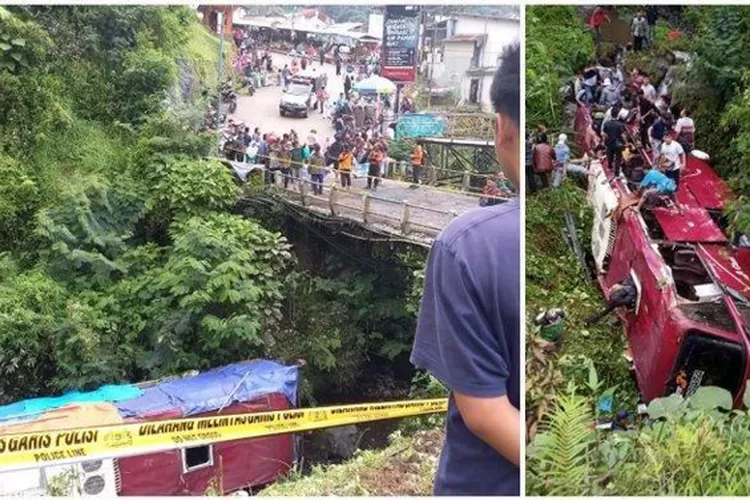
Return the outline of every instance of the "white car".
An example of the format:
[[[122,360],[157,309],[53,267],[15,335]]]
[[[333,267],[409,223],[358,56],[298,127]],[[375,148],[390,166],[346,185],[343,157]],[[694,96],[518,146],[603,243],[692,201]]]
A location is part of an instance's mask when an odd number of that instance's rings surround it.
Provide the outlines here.
[[[292,83],[284,92],[281,97],[279,104],[279,111],[281,116],[292,115],[298,115],[306,118],[312,104],[313,88],[311,85],[306,85],[298,83]]]

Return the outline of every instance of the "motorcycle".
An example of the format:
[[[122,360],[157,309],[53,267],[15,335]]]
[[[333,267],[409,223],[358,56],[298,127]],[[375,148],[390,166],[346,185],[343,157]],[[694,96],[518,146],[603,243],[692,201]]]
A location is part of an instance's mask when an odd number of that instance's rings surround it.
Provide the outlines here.
[[[242,80],[241,87],[242,89],[247,88],[248,96],[253,96],[256,90],[254,82],[254,78],[252,74],[245,76]]]
[[[221,101],[228,104],[229,108],[229,113],[232,114],[236,111],[237,107],[237,97],[236,93],[232,87],[228,84],[221,85],[220,91]]]
[[[229,91],[222,94],[222,101],[228,103],[229,109],[229,113],[232,114],[236,111],[237,107],[237,96],[233,89]]]

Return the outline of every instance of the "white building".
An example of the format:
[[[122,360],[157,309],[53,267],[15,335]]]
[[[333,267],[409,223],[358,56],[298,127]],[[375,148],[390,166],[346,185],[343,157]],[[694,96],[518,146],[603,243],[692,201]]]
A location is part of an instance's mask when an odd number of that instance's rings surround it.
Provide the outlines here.
[[[249,16],[245,10],[241,8],[236,10],[232,21],[235,26],[272,29],[287,33],[294,32],[296,36],[304,35],[308,36],[315,35],[329,38],[334,42],[352,46],[359,42],[371,42],[381,40],[382,33],[372,36],[365,32],[365,24],[356,22],[335,23],[333,19],[316,9],[301,9],[294,13],[290,13],[282,16]]]
[[[369,14],[368,23],[368,35],[380,39],[382,38],[383,31],[384,17],[383,13],[374,13]]]
[[[430,81],[427,86],[449,89],[464,104],[476,103],[485,111],[491,111],[490,87],[502,53],[509,45],[519,42],[520,30],[520,20],[508,17],[499,17],[462,14],[458,14],[443,18],[439,18],[430,26],[426,27],[426,37],[433,39],[432,50],[429,43],[425,47],[428,52],[424,67],[425,75]]]

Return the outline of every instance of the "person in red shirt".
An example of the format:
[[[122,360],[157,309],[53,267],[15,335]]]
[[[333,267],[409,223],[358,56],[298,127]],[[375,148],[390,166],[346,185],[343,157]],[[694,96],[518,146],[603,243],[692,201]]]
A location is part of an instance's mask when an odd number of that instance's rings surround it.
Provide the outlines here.
[[[594,30],[595,34],[595,42],[598,46],[601,40],[601,33],[600,28],[603,23],[611,21],[606,11],[601,6],[597,6],[594,10],[590,18],[589,25]]]
[[[537,139],[537,143],[534,147],[533,151],[532,162],[535,173],[540,177],[543,189],[549,187],[549,177],[554,168],[554,164],[556,160],[556,156],[553,149],[548,143],[548,138],[546,133],[541,133]]]

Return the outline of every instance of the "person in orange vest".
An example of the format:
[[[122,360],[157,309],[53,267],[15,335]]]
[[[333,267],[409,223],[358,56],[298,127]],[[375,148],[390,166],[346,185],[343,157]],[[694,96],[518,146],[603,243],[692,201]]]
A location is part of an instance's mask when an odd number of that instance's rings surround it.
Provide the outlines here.
[[[424,161],[424,151],[421,145],[417,143],[414,148],[411,154],[413,184],[421,184],[421,172]]]
[[[384,158],[384,154],[379,144],[375,144],[369,156],[369,164],[367,184],[367,189],[372,189],[376,192],[380,179],[381,164]]]
[[[347,145],[340,154],[338,160],[338,168],[341,181],[341,185],[347,189],[351,188],[351,171],[354,158],[351,152],[351,148]]]

